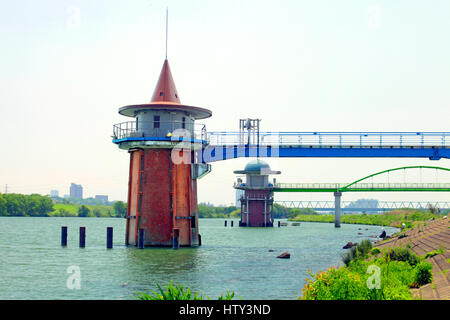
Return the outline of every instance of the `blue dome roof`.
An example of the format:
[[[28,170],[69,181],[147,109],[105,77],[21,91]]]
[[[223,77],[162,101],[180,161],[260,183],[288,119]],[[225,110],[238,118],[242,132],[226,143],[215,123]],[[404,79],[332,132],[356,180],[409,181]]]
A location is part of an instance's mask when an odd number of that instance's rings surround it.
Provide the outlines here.
[[[234,173],[237,174],[242,174],[261,175],[279,174],[282,172],[278,171],[272,171],[268,163],[262,160],[258,159],[248,162],[247,164],[244,169],[245,170],[235,170]]]
[[[262,160],[258,159],[250,161],[247,165],[246,165],[244,170],[247,171],[261,172],[261,169],[265,170],[270,171],[270,167],[269,164]]]

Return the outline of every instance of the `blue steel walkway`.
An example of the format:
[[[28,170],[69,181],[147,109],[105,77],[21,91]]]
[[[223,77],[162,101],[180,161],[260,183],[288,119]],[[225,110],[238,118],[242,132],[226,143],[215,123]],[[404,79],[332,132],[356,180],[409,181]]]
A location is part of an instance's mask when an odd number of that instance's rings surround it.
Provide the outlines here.
[[[438,160],[442,158],[450,158],[450,132],[260,132],[256,139],[257,143],[247,144],[248,137],[240,132],[207,132],[207,144],[199,156],[200,162],[211,162],[242,157],[356,157],[373,158],[377,157],[402,158],[428,158],[432,160]]]

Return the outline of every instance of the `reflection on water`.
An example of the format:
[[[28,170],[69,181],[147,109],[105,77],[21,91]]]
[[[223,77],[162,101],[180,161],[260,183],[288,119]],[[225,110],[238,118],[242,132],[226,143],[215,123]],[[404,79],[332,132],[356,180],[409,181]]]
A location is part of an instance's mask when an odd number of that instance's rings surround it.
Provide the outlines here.
[[[124,246],[125,223],[124,219],[106,218],[35,218],[1,217],[0,225],[0,299],[135,299],[139,292],[157,291],[157,284],[166,285],[171,281],[183,284],[204,295],[215,299],[228,290],[233,290],[245,299],[295,299],[299,296],[309,269],[314,272],[339,264],[341,256],[346,251],[341,248],[349,241],[355,242],[380,234],[381,228],[376,226],[342,225],[338,230],[332,224],[318,223],[301,223],[299,227],[247,228],[232,227],[224,227],[223,219],[200,219],[199,224],[203,245],[197,248],[182,248],[175,250],[168,248],[152,248],[140,249]],[[81,273],[81,290],[69,290],[65,284],[68,277],[67,268],[74,265],[79,266]],[[114,249],[106,249],[106,229],[109,225],[114,227]],[[86,248],[78,248],[78,231],[80,226],[86,226]],[[61,226],[68,226],[68,245],[65,249],[60,246],[60,236]],[[291,252],[291,259],[276,259],[284,251]],[[386,228],[389,235],[394,232],[395,228]]]
[[[142,276],[144,275],[165,274],[169,276],[175,276],[180,273],[192,272],[196,272],[196,260],[198,259],[197,248],[182,248],[178,250],[174,250],[170,248],[146,248],[142,250],[130,247],[126,250],[127,264],[132,267],[133,270]]]

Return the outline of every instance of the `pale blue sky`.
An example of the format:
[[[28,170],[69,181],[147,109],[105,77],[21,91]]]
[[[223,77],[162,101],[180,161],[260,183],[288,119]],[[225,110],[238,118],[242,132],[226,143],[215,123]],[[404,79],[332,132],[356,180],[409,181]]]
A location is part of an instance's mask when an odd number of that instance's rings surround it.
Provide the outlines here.
[[[111,143],[112,124],[129,120],[116,112],[122,105],[149,102],[164,59],[165,29],[165,8],[169,6],[169,61],[182,103],[209,108],[214,116],[204,121],[209,131],[237,130],[239,118],[262,118],[262,130],[270,131],[449,131],[450,109],[450,32],[450,1],[376,0],[320,1],[162,1],[91,1],[2,1],[0,5],[0,130],[3,144],[0,161],[0,189],[7,183],[10,192],[49,193],[51,188],[65,195],[71,182],[83,184],[85,196],[108,194],[111,199],[126,200],[129,155]],[[450,160],[431,161],[420,159],[269,159],[273,169],[283,171],[277,179],[283,182],[350,182],[375,171],[406,165],[438,165],[450,167]],[[212,173],[199,181],[199,201],[209,201],[217,204],[234,202],[233,170],[242,168],[249,159],[238,159],[214,163]],[[421,199],[444,200],[450,197],[445,194],[348,194],[344,200],[371,197],[383,199]],[[332,199],[332,195],[283,195],[278,199]]]

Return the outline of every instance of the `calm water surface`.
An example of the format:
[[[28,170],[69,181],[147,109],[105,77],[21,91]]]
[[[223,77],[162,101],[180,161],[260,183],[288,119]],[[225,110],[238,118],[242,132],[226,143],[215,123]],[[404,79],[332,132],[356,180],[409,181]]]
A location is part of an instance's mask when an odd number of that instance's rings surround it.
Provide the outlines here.
[[[199,226],[202,237],[202,246],[197,248],[182,248],[178,250],[159,248],[147,248],[142,250],[124,245],[125,220],[114,218],[70,218],[0,217],[0,299],[135,299],[139,292],[150,292],[157,289],[156,284],[165,285],[171,281],[184,284],[215,300],[229,288],[245,299],[296,299],[301,293],[309,269],[314,272],[326,269],[331,265],[341,265],[341,256],[346,252],[342,248],[348,241],[357,242],[381,233],[381,226],[344,225],[337,230],[333,224],[302,222],[300,226],[265,228],[237,228],[238,220],[234,220],[235,227],[224,227],[224,219],[199,219]],[[79,266],[81,274],[81,289],[69,289],[66,284],[70,274],[66,270],[71,266]],[[108,226],[114,227],[114,249],[106,249],[106,230]],[[86,226],[86,248],[78,248],[78,234],[80,226]],[[68,246],[64,248],[60,246],[61,226],[68,226]],[[291,259],[277,259],[276,256],[287,250],[291,255]],[[395,232],[396,228],[386,228],[388,234]]]

